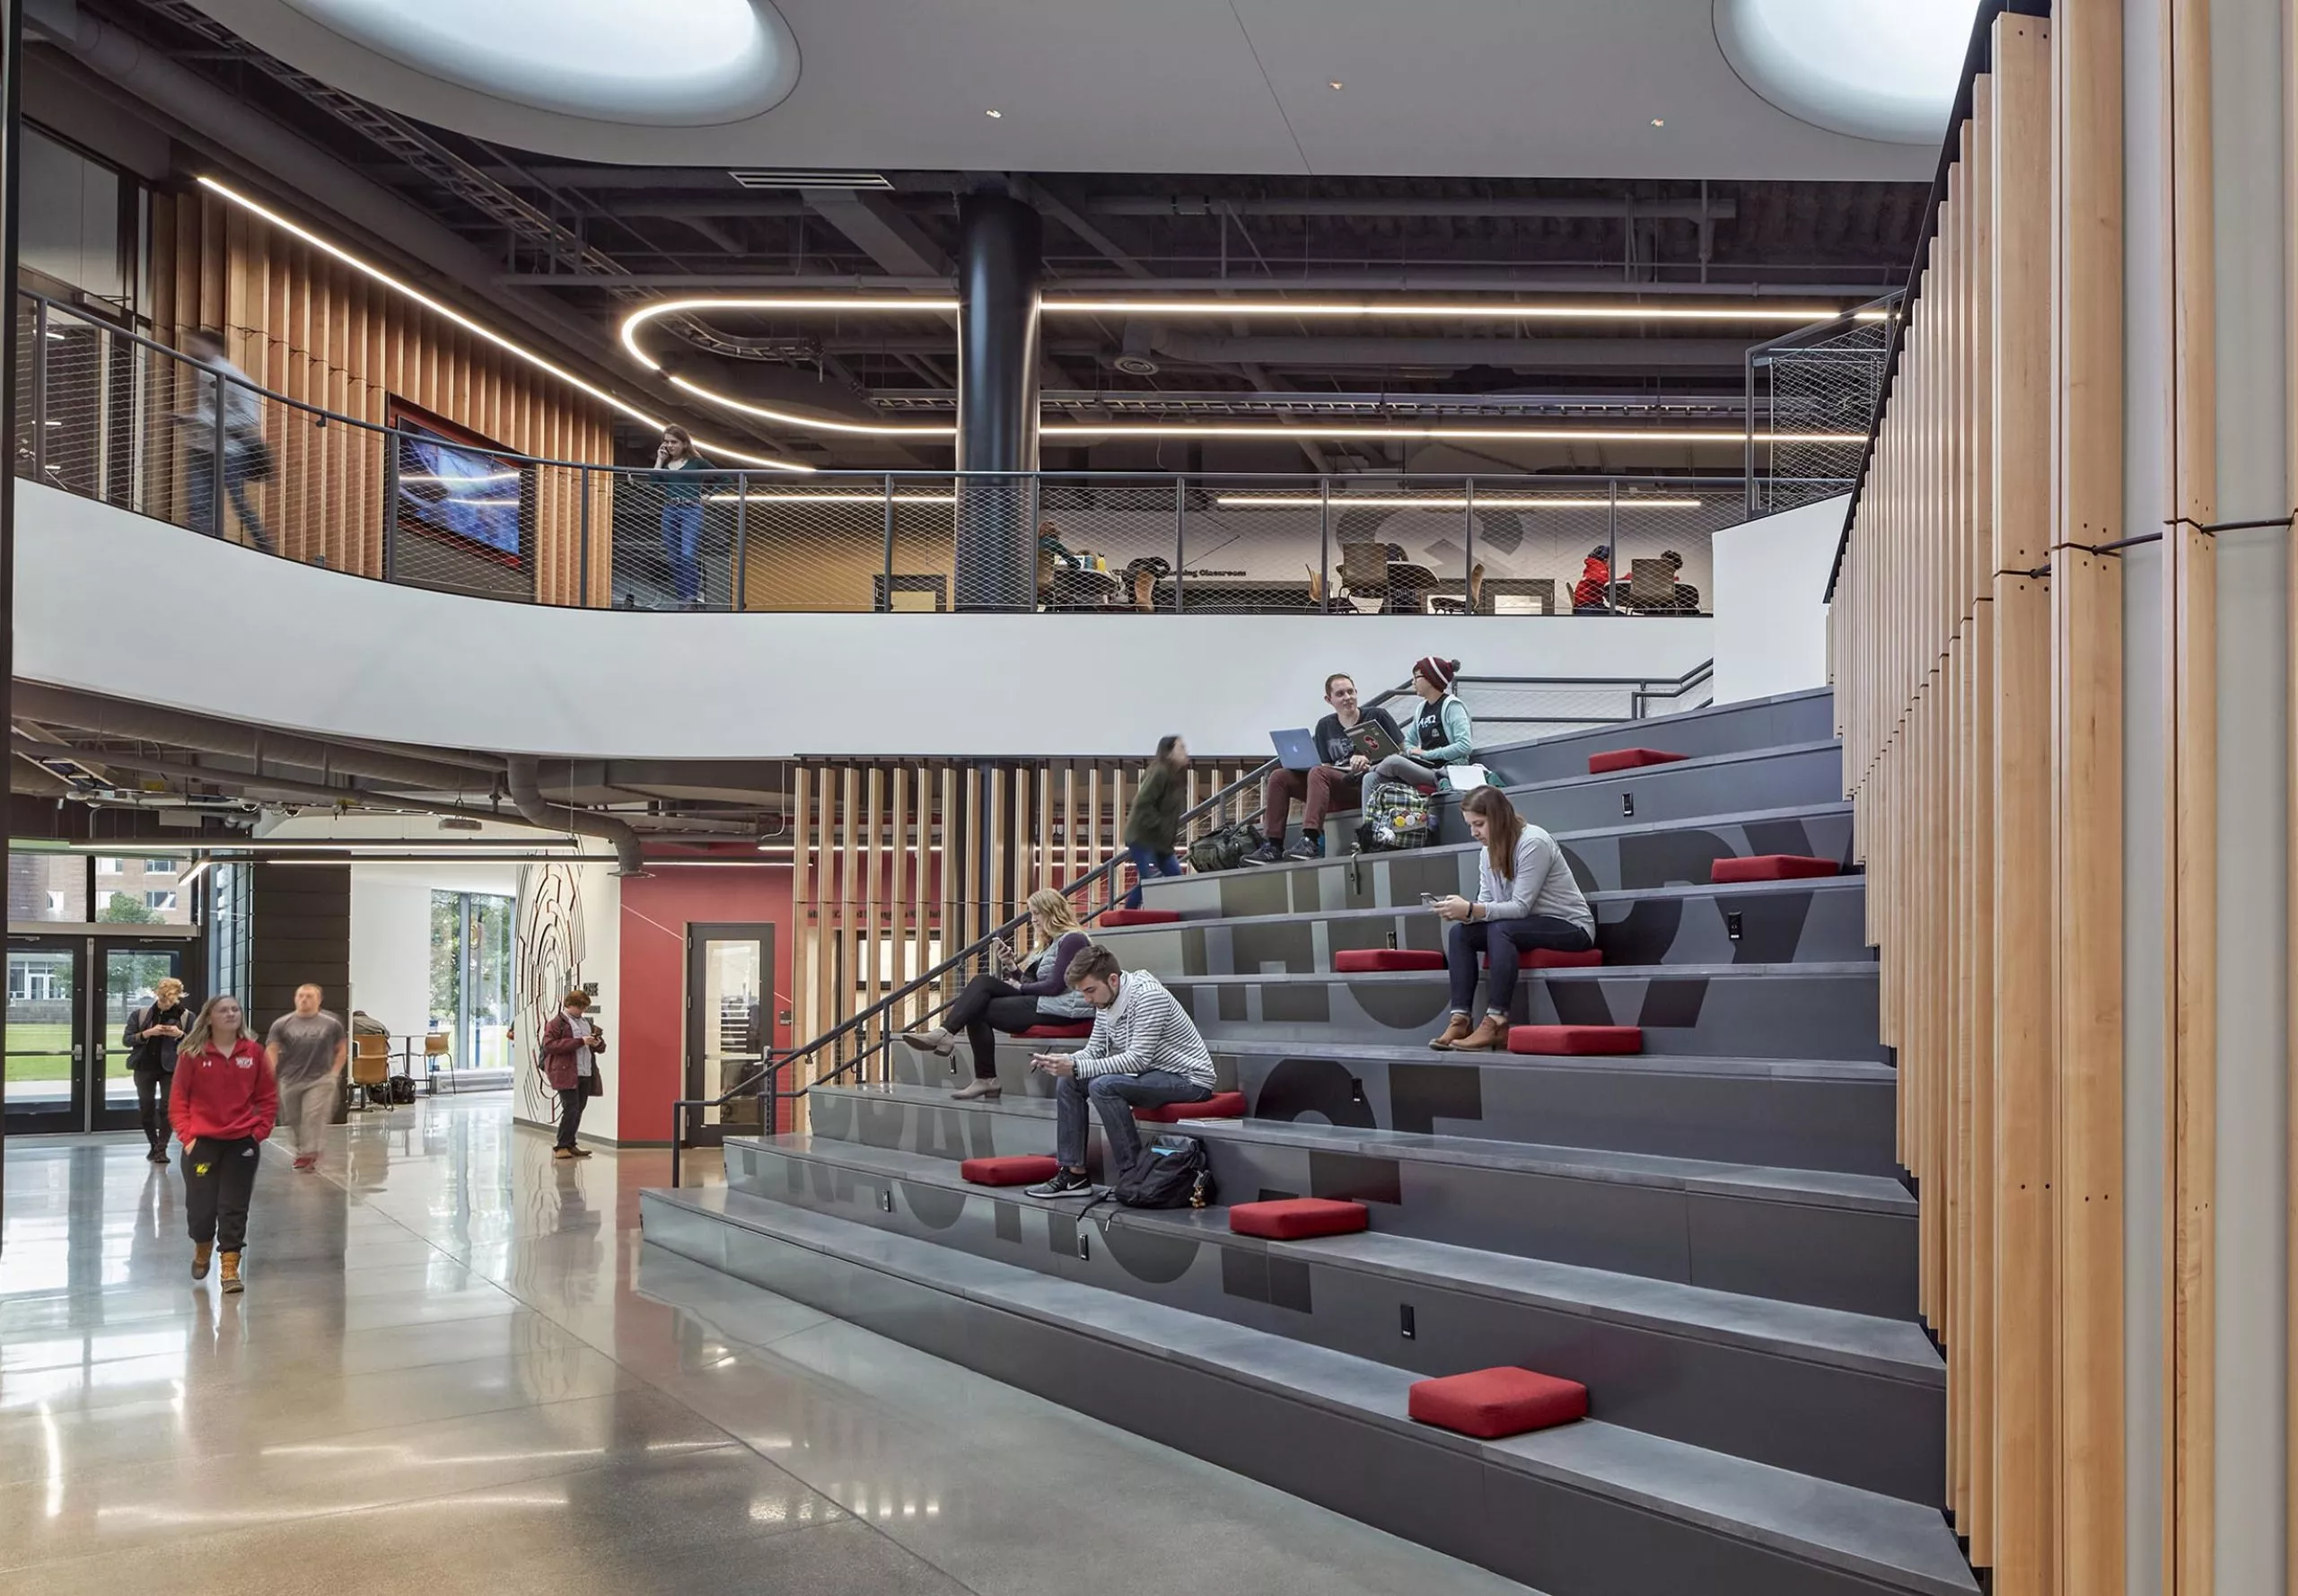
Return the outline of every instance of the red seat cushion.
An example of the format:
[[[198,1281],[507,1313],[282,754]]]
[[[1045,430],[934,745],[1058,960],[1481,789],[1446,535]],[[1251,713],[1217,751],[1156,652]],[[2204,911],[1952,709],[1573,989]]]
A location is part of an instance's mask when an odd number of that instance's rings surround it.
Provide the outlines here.
[[[1631,748],[1590,755],[1588,765],[1589,774],[1601,774],[1682,760],[1689,757],[1683,754],[1643,748]]]
[[[1720,884],[1817,877],[1830,877],[1842,873],[1837,861],[1811,856],[1786,855],[1767,855],[1716,859],[1712,864],[1712,881]]]
[[[1362,1232],[1369,1226],[1369,1209],[1361,1202],[1305,1197],[1238,1204],[1229,1209],[1230,1227],[1234,1233],[1279,1240],[1290,1240]]]
[[[1038,1039],[1080,1039],[1090,1037],[1092,1027],[1091,1021],[1077,1021],[1073,1022],[1041,1023],[1015,1033],[1019,1038]]]
[[[1509,1030],[1507,1049],[1513,1054],[1555,1056],[1637,1054],[1643,1050],[1641,1028],[1630,1026],[1557,1025],[1518,1025]]]
[[[1196,1102],[1177,1103],[1153,1107],[1138,1107],[1134,1110],[1136,1121],[1157,1123],[1173,1123],[1187,1119],[1218,1118],[1243,1118],[1248,1112],[1247,1099],[1241,1091],[1217,1092],[1209,1099]]]
[[[1178,923],[1182,917],[1179,911],[1165,909],[1117,908],[1105,910],[1097,919],[1098,925],[1110,928]]]
[[[1007,1186],[1026,1185],[1050,1179],[1060,1170],[1057,1159],[1044,1155],[1009,1155],[967,1159],[960,1164],[960,1174],[966,1182],[988,1186]]]
[[[1544,949],[1531,949],[1522,951],[1519,961],[1520,969],[1601,967],[1604,961],[1601,951],[1593,949],[1583,951],[1569,951]]]
[[[1396,949],[1355,949],[1335,951],[1333,961],[1336,973],[1364,973],[1438,970],[1445,969],[1445,956],[1440,951],[1429,950]]]
[[[1408,1415],[1413,1420],[1488,1441],[1583,1419],[1589,1413],[1588,1393],[1584,1384],[1516,1367],[1502,1366],[1414,1382],[1408,1390]]]

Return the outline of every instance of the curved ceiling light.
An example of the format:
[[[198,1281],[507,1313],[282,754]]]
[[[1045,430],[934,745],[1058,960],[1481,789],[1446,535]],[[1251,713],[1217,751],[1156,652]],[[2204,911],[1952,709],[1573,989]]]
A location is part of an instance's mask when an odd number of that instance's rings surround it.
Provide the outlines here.
[[[553,377],[560,382],[657,431],[666,425],[662,419],[574,374],[538,353],[422,292],[412,285],[211,177],[201,174],[196,180],[205,189],[453,324]],[[697,439],[697,448],[728,460],[778,470],[810,474],[815,468],[804,463],[758,455],[727,445]]]
[[[1714,32],[1727,61],[1749,88],[1790,116],[1831,131],[1885,143],[1934,146],[1943,139],[1956,96],[1978,4],[1976,0],[1714,0]]]
[[[1399,301],[1312,302],[1207,299],[1178,301],[1045,299],[1041,308],[1047,315],[1140,312],[1224,317],[1237,314],[1407,317],[1435,314],[1489,319],[1777,320],[1801,326],[1840,319],[1882,320],[1889,312],[1817,307],[1717,306],[1714,307],[1438,303]],[[1188,437],[1519,442],[1728,443],[1746,442],[1745,431],[1609,427],[1494,428],[1377,425],[1220,425],[1110,422],[1042,424],[1042,438]],[[712,311],[783,311],[803,313],[956,313],[960,303],[953,296],[844,295],[840,296],[752,295],[693,297],[653,302],[628,311],[618,330],[624,347],[639,364],[659,373],[663,367],[645,347],[637,336],[648,324],[665,316]],[[863,423],[756,404],[674,373],[664,373],[674,386],[706,402],[793,428],[850,436],[943,441],[955,439],[955,425],[934,423]],[[1851,443],[1864,441],[1865,434],[1781,433],[1758,435],[1758,441]]]
[[[627,0],[286,0],[290,7],[330,31],[414,71],[516,105],[596,121],[652,127],[706,127],[754,118],[785,98],[797,82],[800,61],[795,39],[770,0],[649,0],[636,11]]]

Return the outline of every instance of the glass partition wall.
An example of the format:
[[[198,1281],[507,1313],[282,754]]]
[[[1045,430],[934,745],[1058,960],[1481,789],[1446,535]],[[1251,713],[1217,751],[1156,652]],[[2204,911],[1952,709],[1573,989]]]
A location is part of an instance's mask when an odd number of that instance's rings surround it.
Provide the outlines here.
[[[507,1071],[512,1064],[509,1029],[515,1013],[515,899],[491,894],[433,890],[430,1032],[446,1037],[450,1068],[457,1070]]]

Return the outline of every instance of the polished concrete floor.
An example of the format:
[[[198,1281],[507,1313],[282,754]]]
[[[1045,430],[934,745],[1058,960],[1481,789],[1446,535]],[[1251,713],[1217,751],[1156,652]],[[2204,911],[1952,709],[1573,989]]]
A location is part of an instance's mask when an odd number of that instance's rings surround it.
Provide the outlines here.
[[[148,1165],[136,1137],[13,1140],[5,1146],[0,1264],[0,1592],[224,1593],[517,1592],[1025,1593],[1107,1590],[1152,1576],[1160,1588],[1221,1592],[1501,1592],[1522,1588],[645,1246],[636,1227],[638,1189],[665,1181],[667,1154],[639,1152],[554,1164],[545,1135],[513,1126],[500,1093],[371,1113],[336,1131],[318,1176],[294,1174],[284,1142],[267,1149],[252,1212],[244,1295],[189,1282],[179,1172]]]

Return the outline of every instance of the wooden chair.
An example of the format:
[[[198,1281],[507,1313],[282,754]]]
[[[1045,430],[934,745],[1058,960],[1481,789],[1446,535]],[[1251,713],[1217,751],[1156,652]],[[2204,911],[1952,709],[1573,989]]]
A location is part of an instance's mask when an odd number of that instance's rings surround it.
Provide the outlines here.
[[[1143,568],[1135,571],[1132,579],[1132,600],[1134,609],[1145,613],[1154,612],[1157,575],[1153,569]]]
[[[356,1036],[355,1051],[350,1065],[351,1088],[355,1098],[364,1099],[360,1106],[372,1109],[379,1100],[387,1110],[390,1106],[389,1092],[390,1067],[389,1038],[363,1032]]]
[[[1320,610],[1324,608],[1327,589],[1325,574],[1314,567],[1304,566],[1308,582],[1308,602],[1311,609]]]
[[[427,1033],[423,1040],[426,1078],[431,1094],[435,1095],[439,1075],[443,1073],[446,1075],[451,1092],[454,1090],[454,1069],[451,1054],[451,1039],[446,1033]]]

